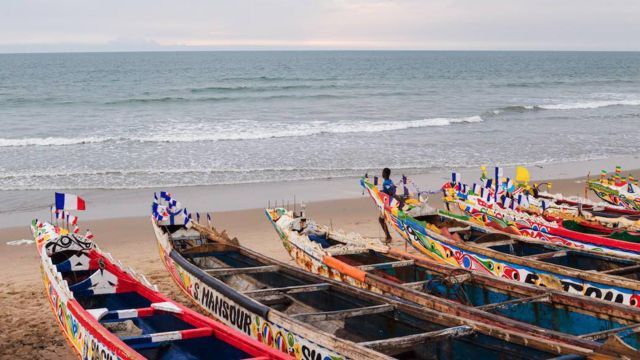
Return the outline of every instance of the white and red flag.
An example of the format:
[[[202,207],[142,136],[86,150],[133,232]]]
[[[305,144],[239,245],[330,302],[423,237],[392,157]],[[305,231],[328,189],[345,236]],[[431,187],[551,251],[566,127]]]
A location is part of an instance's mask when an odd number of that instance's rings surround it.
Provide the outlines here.
[[[85,238],[89,240],[93,239],[94,236],[88,229],[85,235]]]
[[[74,194],[60,193],[55,192],[55,208],[59,210],[85,210],[85,202],[82,198]]]
[[[74,226],[73,232],[74,234],[78,234],[80,230],[81,229],[77,226]]]
[[[70,225],[77,225],[78,219],[78,217],[73,215],[69,215],[67,220]]]

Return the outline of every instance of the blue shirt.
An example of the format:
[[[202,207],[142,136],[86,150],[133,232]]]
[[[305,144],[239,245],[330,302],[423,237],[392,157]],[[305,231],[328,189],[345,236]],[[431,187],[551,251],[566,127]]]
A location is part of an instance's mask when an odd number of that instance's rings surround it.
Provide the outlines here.
[[[382,192],[387,194],[391,196],[394,196],[396,192],[396,187],[392,181],[393,180],[387,179],[386,178],[383,182],[382,187]]]

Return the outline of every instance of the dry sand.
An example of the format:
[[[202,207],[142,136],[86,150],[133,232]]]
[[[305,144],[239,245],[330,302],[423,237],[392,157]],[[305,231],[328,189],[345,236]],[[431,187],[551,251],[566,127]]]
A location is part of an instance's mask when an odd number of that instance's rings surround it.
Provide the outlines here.
[[[73,359],[74,355],[64,338],[47,303],[40,277],[39,261],[33,244],[12,246],[6,245],[7,241],[32,238],[26,223],[23,227],[0,229],[0,325],[0,359],[31,359],[36,358],[59,359]],[[186,305],[191,305],[177,289],[159,261],[153,232],[148,217],[131,217],[118,219],[92,220],[80,223],[83,228],[90,228],[98,245],[128,266],[144,274],[164,293]],[[289,261],[288,255],[281,246],[277,235],[266,219],[261,209],[213,213],[214,223],[218,229],[227,229],[230,235],[238,237],[242,244],[278,260]],[[334,227],[348,231],[356,231],[368,236],[383,236],[377,220],[377,211],[368,197],[363,196],[355,199],[336,200],[307,203],[307,215],[322,224],[332,223]],[[562,192],[566,195],[584,195],[584,179],[554,180],[552,192]],[[440,203],[440,196],[435,194],[432,199],[433,206]]]

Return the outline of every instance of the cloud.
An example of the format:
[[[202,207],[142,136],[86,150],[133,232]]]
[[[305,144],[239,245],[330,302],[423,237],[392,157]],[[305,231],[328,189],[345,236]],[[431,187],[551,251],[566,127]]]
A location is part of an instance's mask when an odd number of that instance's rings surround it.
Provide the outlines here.
[[[98,2],[79,0],[20,0],[0,3],[0,51],[66,51],[268,49],[456,49],[489,50],[501,49],[612,50],[640,50],[640,2],[633,0],[621,0],[611,3],[598,0],[482,0],[260,0],[226,1],[187,0],[179,2],[164,0],[117,0]]]

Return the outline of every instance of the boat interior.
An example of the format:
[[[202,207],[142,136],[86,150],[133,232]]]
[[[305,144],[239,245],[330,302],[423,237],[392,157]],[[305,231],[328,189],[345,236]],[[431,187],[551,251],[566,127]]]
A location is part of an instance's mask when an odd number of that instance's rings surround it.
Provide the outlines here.
[[[172,246],[188,261],[212,277],[221,281],[237,292],[258,302],[324,332],[352,341],[394,357],[404,359],[465,359],[482,354],[485,359],[528,359],[549,358],[550,354],[482,334],[445,316],[435,316],[424,310],[416,310],[415,306],[407,309],[398,303],[386,301],[383,297],[357,289],[334,285],[324,278],[290,267],[280,265],[237,246],[214,243],[204,238],[197,239],[192,236],[171,236]],[[177,229],[164,226],[164,231],[174,234]]]
[[[225,335],[217,333],[215,329],[192,315],[184,313],[182,309],[145,286],[94,249],[89,248],[81,250],[58,250],[49,256],[57,271],[66,282],[71,293],[83,309],[101,325],[141,355],[149,359],[212,359],[221,357],[231,359],[246,359],[254,357],[223,339]],[[74,241],[73,236],[62,236],[70,241]]]
[[[416,219],[432,224],[441,229],[446,229],[450,235],[467,243],[525,259],[535,260],[551,264],[559,265],[578,270],[623,277],[632,280],[640,280],[640,261],[618,258],[604,254],[598,254],[582,252],[561,247],[551,244],[545,244],[531,243],[513,238],[506,234],[500,233],[484,232],[481,228],[468,225],[453,218],[435,215],[421,217]]]
[[[401,286],[477,308],[484,311],[548,329],[597,341],[604,342],[610,335],[616,335],[633,348],[640,349],[640,336],[635,332],[640,330],[640,325],[611,315],[605,312],[597,314],[580,311],[569,305],[555,302],[549,294],[542,289],[535,295],[527,295],[476,280],[466,269],[448,269],[436,266],[429,268],[416,263],[413,258],[388,255],[365,248],[343,251],[345,243],[332,237],[330,232],[325,232],[323,238],[318,240],[318,234],[308,240],[317,242],[326,251],[342,262]],[[503,234],[487,234],[494,235],[499,243],[492,245],[496,250],[524,256],[543,254],[556,254],[557,248],[537,247],[524,246],[530,244],[515,242],[504,243],[509,237]],[[589,257],[583,258],[584,254],[576,253],[574,257],[564,257],[575,262],[575,266],[585,267],[598,265],[604,268],[612,265],[604,259],[597,258],[591,262]],[[627,331],[633,328],[637,331]]]
[[[548,292],[541,289],[538,294],[529,295],[507,290],[506,288],[479,281],[467,271],[463,269],[453,269],[436,271],[417,264],[414,259],[389,256],[372,251],[368,251],[357,254],[349,254],[334,256],[343,262],[402,286],[406,287],[434,296],[447,299],[485,311],[544,328],[593,340],[604,342],[610,335],[616,335],[633,348],[640,349],[640,336],[634,331],[640,331],[640,323],[634,323],[611,315],[605,312],[596,314],[580,311],[569,305],[555,302]]]

